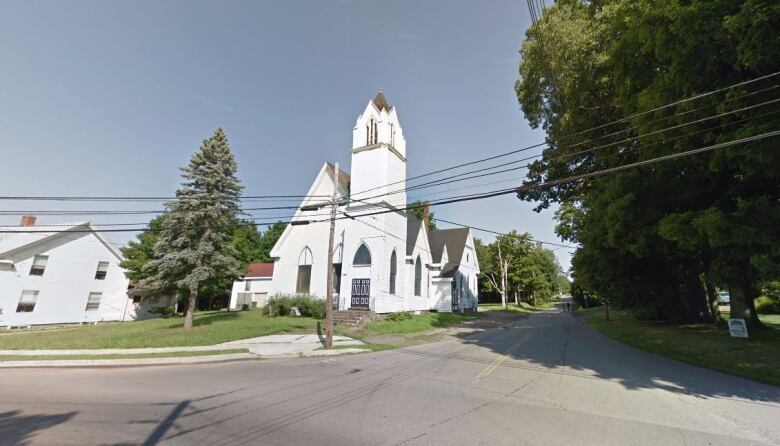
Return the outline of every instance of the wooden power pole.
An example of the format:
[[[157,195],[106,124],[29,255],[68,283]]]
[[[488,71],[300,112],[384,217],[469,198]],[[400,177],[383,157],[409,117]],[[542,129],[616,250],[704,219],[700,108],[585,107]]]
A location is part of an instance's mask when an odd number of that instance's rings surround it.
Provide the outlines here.
[[[339,164],[335,163],[334,170],[334,191],[332,196],[330,222],[327,264],[328,275],[327,278],[327,284],[325,316],[325,349],[332,349],[333,325],[333,292],[334,280],[333,259],[335,228],[335,223],[338,207],[339,168]]]

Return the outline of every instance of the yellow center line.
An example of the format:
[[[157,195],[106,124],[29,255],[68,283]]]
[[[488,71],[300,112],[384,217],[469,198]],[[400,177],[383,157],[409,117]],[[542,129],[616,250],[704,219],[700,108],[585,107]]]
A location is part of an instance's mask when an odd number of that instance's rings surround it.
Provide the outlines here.
[[[499,366],[508,358],[511,353],[527,341],[532,335],[532,333],[528,333],[519,339],[506,350],[502,355],[497,358],[488,366],[478,374],[475,378],[475,382],[487,377]]]

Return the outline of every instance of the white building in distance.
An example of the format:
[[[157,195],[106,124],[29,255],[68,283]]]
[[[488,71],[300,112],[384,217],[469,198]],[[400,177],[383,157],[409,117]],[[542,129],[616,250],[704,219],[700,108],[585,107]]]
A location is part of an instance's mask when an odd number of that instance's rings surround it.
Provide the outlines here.
[[[24,216],[21,226],[0,227],[0,319],[0,326],[13,327],[43,324],[55,324],[110,321],[122,321],[130,303],[127,296],[128,280],[119,264],[122,260],[121,252],[103,235],[88,222],[63,225],[35,225],[35,216]]]
[[[258,308],[262,307],[267,303],[273,275],[274,263],[252,263],[247,266],[247,271],[245,275],[238,280],[234,281],[231,292],[231,296],[228,308],[230,310],[239,310],[254,306]]]
[[[406,142],[395,107],[389,106],[381,90],[359,116],[353,129],[353,141],[351,153],[351,176],[340,170],[337,179],[333,164],[324,163],[300,207],[326,204],[317,211],[303,211],[299,209],[270,253],[275,260],[270,294],[307,294],[325,298],[328,273],[334,275],[334,299],[340,310],[357,309],[384,313],[400,311],[463,311],[477,307],[477,276],[479,268],[471,232],[468,228],[429,231],[427,224],[406,212]],[[329,200],[335,187],[341,202],[336,223],[333,264],[327,265]],[[309,225],[293,225],[302,221],[315,221]]]

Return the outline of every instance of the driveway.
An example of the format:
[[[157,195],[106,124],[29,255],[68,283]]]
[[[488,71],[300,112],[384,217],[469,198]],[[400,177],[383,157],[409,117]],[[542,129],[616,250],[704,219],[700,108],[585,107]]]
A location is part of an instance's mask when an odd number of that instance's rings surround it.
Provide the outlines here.
[[[780,389],[665,359],[609,340],[566,313],[544,312],[523,318],[498,312],[468,329],[456,330],[444,341],[394,351],[321,359],[285,359],[185,366],[108,369],[54,369],[0,370],[0,444],[256,444],[287,445],[460,444],[617,445],[636,444],[689,445],[780,444]]]

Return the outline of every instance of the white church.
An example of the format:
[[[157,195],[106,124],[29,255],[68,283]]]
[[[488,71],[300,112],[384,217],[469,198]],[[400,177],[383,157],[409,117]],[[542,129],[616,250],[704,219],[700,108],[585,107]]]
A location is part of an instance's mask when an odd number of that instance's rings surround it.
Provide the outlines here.
[[[404,311],[426,311],[455,312],[476,310],[478,297],[477,280],[479,266],[470,229],[428,230],[426,223],[403,211],[407,204],[406,188],[406,143],[396,108],[389,105],[381,90],[358,117],[354,128],[351,155],[351,175],[343,171],[337,173],[332,163],[324,163],[291,222],[317,221],[306,225],[289,225],[271,251],[274,262],[270,294],[305,294],[325,298],[328,274],[334,274],[334,304],[341,310],[370,310],[376,313]],[[316,211],[305,211],[300,208],[329,202],[336,187],[340,203],[335,233],[333,264],[327,265],[329,233],[328,213],[331,208],[327,205]]]

